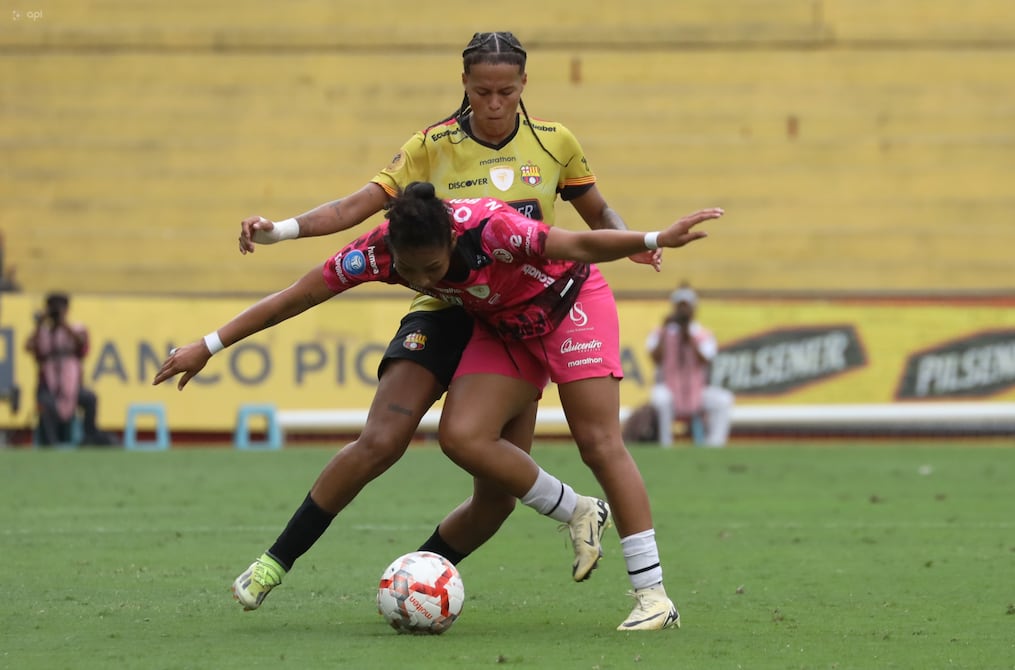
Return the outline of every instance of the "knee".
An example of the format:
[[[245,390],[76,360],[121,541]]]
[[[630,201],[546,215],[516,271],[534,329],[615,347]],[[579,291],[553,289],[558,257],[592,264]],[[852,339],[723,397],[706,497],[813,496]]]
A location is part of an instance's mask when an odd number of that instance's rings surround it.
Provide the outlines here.
[[[621,454],[627,454],[621,435],[610,431],[589,431],[575,437],[579,450],[581,458],[585,465],[594,471],[607,467]]]
[[[375,472],[382,472],[388,469],[401,458],[408,446],[408,440],[392,433],[365,430],[358,438],[343,449],[350,456],[355,456],[368,469]]]
[[[472,451],[474,440],[473,432],[466,426],[460,423],[450,421],[441,423],[439,431],[439,443],[443,453],[456,464],[460,464],[468,460],[469,455]]]

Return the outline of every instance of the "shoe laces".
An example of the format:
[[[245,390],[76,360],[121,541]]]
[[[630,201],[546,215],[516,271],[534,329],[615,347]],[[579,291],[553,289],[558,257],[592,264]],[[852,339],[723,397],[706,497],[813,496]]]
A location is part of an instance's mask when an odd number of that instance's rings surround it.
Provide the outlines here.
[[[636,600],[637,606],[639,609],[646,610],[648,604],[654,600],[654,595],[648,588],[640,591],[634,590],[629,590],[626,594]]]
[[[263,586],[276,586],[281,583],[281,578],[277,571],[268,564],[258,561],[253,570],[252,575],[252,579]]]

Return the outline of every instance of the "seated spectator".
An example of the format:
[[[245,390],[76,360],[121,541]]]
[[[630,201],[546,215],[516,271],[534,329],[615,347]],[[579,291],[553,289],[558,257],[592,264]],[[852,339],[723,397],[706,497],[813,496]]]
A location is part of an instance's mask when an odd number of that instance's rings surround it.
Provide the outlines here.
[[[35,357],[38,367],[36,396],[39,415],[39,446],[50,446],[70,441],[72,425],[78,408],[83,411],[83,444],[105,446],[114,444],[112,437],[96,428],[97,406],[97,394],[83,386],[83,361],[89,349],[88,331],[83,325],[70,323],[67,318],[70,297],[62,293],[52,293],[47,296],[45,311],[36,314],[36,325],[26,344],[26,349]]]
[[[656,367],[656,382],[652,391],[651,402],[657,417],[660,444],[666,446],[672,443],[672,424],[675,419],[689,420],[700,416],[704,423],[703,446],[722,447],[728,441],[734,396],[729,390],[709,385],[710,363],[719,350],[713,333],[695,320],[698,296],[686,283],[671,294],[672,310],[663,323],[648,336],[647,347]]]

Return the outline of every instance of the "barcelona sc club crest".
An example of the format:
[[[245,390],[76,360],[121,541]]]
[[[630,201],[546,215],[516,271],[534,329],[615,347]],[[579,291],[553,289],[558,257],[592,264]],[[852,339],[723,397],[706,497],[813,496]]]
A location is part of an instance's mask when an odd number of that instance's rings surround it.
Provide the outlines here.
[[[426,335],[417,331],[406,336],[403,342],[403,347],[408,350],[413,351],[419,351],[424,349],[426,345]]]
[[[530,161],[518,167],[523,182],[531,186],[538,186],[541,182],[541,175],[539,166]]]

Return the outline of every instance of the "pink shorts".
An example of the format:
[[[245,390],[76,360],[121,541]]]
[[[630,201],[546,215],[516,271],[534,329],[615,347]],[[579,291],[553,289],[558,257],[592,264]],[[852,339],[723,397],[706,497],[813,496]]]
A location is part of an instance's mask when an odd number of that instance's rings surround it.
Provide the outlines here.
[[[619,347],[619,321],[614,297],[608,285],[603,281],[583,286],[567,318],[552,332],[544,336],[521,340],[503,340],[477,320],[471,338],[462,356],[454,377],[475,374],[495,374],[524,380],[541,390],[551,381],[561,384],[584,379],[612,376],[618,379],[623,378]]]

